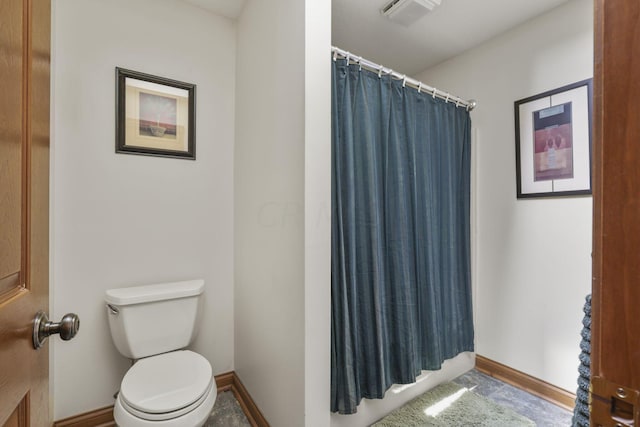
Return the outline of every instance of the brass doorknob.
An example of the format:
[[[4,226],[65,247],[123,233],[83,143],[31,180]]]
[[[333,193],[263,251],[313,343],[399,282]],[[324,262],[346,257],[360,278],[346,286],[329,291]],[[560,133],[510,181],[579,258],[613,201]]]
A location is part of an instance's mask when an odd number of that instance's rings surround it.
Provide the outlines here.
[[[33,345],[35,349],[40,349],[48,336],[55,334],[59,334],[61,339],[66,341],[74,338],[78,331],[80,326],[80,322],[79,318],[76,314],[72,313],[65,314],[59,323],[49,321],[48,316],[43,311],[39,311],[34,319],[33,338]]]

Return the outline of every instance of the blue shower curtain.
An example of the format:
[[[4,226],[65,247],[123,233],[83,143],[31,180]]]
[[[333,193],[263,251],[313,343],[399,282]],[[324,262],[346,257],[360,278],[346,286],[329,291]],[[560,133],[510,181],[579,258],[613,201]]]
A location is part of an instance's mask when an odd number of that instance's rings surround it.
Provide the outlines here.
[[[332,91],[332,346],[331,411],[346,414],[355,413],[362,398],[381,398],[392,384],[412,383],[422,370],[438,370],[443,361],[465,351],[473,351],[473,331],[470,277],[470,116],[465,109],[410,88],[403,88],[402,82],[347,64],[345,60],[333,60]]]

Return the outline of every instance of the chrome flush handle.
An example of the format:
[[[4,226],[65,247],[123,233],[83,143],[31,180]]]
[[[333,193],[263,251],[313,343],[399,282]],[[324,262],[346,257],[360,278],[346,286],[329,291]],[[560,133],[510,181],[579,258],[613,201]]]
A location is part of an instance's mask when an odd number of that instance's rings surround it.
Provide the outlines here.
[[[34,319],[33,338],[33,345],[36,350],[43,346],[44,342],[50,335],[59,334],[61,339],[67,341],[75,337],[80,327],[80,322],[79,318],[76,314],[72,313],[65,314],[60,322],[50,322],[48,316],[43,311],[39,311]]]

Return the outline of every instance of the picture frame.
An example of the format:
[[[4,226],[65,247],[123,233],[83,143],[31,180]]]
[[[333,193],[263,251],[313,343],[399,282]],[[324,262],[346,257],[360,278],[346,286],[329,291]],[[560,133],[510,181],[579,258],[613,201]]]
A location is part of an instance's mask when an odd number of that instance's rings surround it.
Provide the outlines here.
[[[591,195],[591,149],[592,79],[587,79],[514,102],[515,122],[517,198],[532,198]]]
[[[195,105],[196,85],[127,69],[116,67],[116,153],[121,153],[195,160]]]

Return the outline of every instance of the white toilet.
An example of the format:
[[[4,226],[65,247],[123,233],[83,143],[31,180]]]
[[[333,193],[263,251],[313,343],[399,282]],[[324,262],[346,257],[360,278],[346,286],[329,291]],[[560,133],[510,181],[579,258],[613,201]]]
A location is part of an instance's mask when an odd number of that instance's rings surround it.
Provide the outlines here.
[[[114,419],[119,427],[198,427],[204,424],[212,411],[217,394],[217,388],[210,364],[204,357],[194,352],[184,349],[195,337],[199,320],[200,297],[204,289],[204,280],[187,281],[107,290],[105,297],[111,334],[116,347],[122,355],[135,361],[123,378],[114,408]]]

